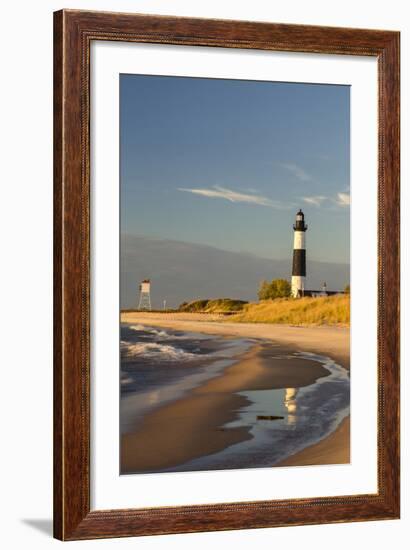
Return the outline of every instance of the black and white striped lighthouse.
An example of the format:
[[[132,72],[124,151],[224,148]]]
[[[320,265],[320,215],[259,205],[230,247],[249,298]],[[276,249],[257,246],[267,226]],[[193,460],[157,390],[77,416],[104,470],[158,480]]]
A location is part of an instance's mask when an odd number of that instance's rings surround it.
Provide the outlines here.
[[[306,268],[306,257],[305,234],[308,227],[305,223],[303,211],[301,209],[296,215],[296,221],[293,226],[294,232],[294,240],[293,261],[292,274],[291,291],[294,298],[303,296],[305,288]]]

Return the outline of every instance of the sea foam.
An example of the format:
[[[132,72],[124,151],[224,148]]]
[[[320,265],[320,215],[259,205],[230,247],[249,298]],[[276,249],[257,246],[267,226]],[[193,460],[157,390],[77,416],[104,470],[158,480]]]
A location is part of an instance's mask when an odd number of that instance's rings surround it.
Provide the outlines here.
[[[132,343],[124,341],[121,341],[121,352],[122,360],[129,361],[137,358],[141,358],[153,360],[157,362],[189,361],[198,357],[198,355],[194,353],[188,352],[180,348],[169,345],[152,342],[146,343],[147,342]]]

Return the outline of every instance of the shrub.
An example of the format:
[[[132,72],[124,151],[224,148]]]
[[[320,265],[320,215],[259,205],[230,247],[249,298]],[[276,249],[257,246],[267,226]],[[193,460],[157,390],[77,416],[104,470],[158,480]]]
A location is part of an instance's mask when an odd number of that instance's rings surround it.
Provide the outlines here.
[[[270,283],[267,281],[262,281],[259,288],[258,294],[259,300],[265,300],[290,297],[291,293],[291,286],[289,282],[285,279],[273,279]]]

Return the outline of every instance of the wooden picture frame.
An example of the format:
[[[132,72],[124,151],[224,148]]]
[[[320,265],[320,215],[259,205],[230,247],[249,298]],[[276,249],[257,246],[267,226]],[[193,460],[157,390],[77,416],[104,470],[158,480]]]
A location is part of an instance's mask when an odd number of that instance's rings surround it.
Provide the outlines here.
[[[387,31],[167,17],[144,15],[64,10],[54,13],[54,366],[54,536],[59,539],[70,540],[143,535],[390,519],[399,517],[399,196],[399,33]],[[377,58],[379,99],[378,220],[378,494],[310,498],[140,509],[90,511],[90,173],[89,119],[90,46],[93,40],[137,42],[330,54],[369,56]]]

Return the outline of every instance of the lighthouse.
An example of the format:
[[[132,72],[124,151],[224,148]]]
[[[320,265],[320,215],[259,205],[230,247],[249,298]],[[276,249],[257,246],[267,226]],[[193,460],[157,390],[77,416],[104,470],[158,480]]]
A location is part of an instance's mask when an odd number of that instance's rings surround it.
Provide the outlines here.
[[[296,220],[293,226],[294,232],[294,243],[293,258],[292,277],[291,288],[292,296],[296,298],[304,295],[306,272],[306,258],[305,237],[305,233],[307,229],[307,225],[305,224],[303,211],[300,209],[296,216]]]

